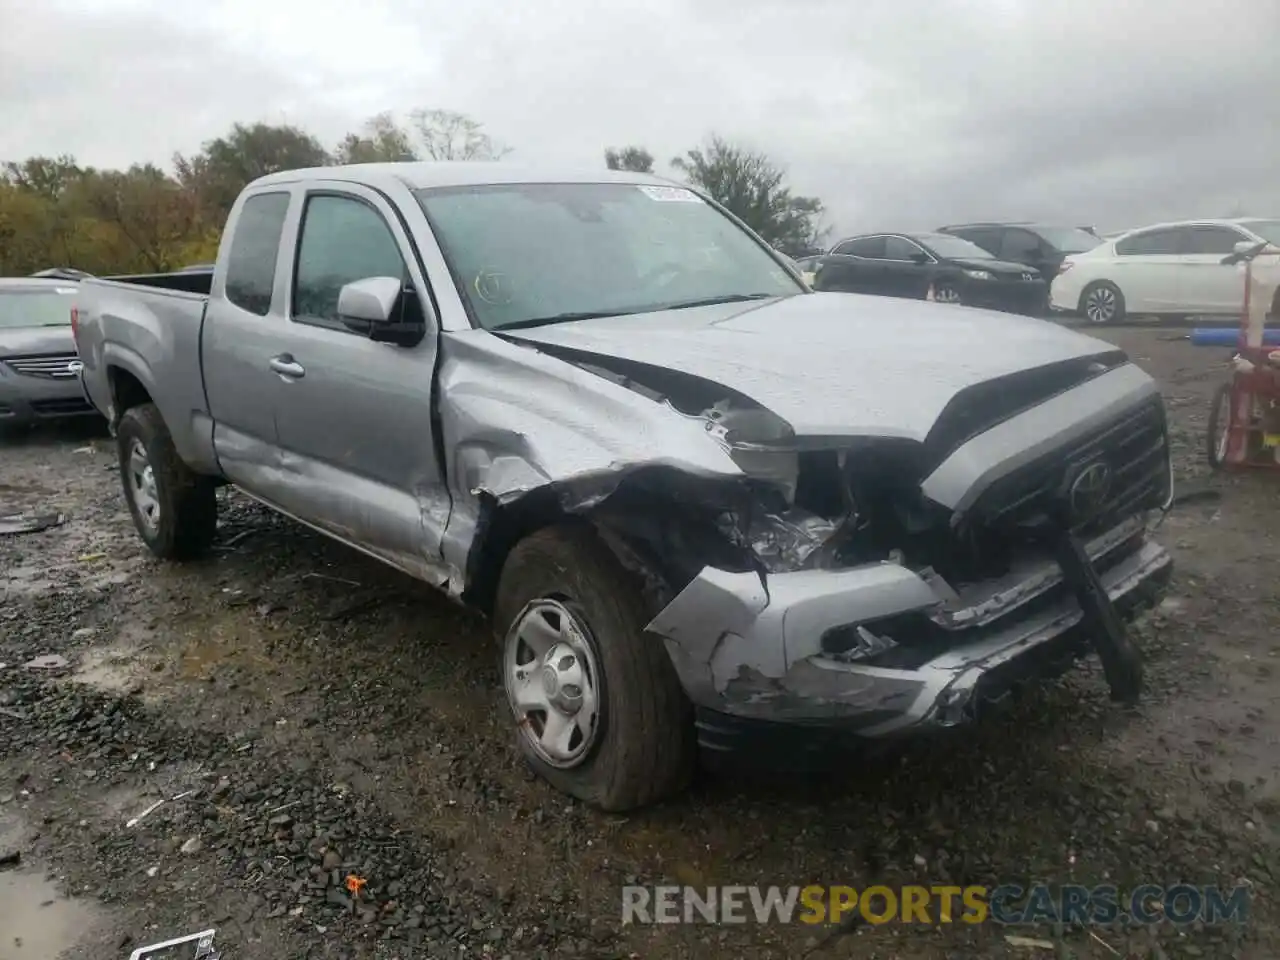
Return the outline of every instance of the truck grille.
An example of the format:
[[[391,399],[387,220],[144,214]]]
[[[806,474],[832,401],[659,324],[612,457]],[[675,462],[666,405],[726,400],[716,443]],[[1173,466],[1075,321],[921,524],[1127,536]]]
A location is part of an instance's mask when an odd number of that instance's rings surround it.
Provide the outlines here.
[[[1087,519],[1076,524],[1077,531],[1083,533],[1106,529],[1119,520],[1140,511],[1162,506],[1170,491],[1169,460],[1166,419],[1162,402],[1157,398],[1125,413],[1088,438],[1074,445],[1056,450],[997,481],[979,498],[971,516],[987,526],[1029,528],[1043,523],[1054,501],[1062,496],[1069,478],[1084,465],[1103,463],[1109,468],[1110,480],[1105,493]]]
[[[75,376],[70,365],[78,359],[77,354],[58,354],[7,358],[2,361],[16,373],[29,376],[58,380],[71,379]]]

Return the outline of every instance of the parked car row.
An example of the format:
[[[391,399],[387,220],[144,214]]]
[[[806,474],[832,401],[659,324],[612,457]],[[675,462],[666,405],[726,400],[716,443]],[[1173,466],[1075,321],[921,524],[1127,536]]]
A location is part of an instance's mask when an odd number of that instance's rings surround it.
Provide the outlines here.
[[[1095,324],[1119,322],[1129,315],[1172,317],[1236,313],[1241,307],[1242,287],[1236,266],[1222,262],[1240,243],[1280,242],[1280,219],[1242,218],[1164,223],[1101,237],[1090,228],[1024,223],[974,223],[945,226],[932,233],[869,233],[840,240],[824,255],[808,258],[798,263],[807,281],[817,289],[936,300],[1031,314],[1053,313],[1074,316]]]

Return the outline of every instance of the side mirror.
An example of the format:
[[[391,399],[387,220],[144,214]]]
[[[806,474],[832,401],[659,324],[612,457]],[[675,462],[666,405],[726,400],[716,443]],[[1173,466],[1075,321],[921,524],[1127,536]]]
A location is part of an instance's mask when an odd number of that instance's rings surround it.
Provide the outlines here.
[[[910,258],[911,262],[920,265],[928,264],[931,259],[928,254],[921,252],[911,254]]]
[[[412,346],[419,342],[425,334],[425,324],[405,318],[417,312],[407,310],[403,301],[405,286],[401,279],[388,276],[377,276],[347,283],[339,291],[337,310],[340,321],[348,330],[366,335],[373,341],[390,343],[403,346]]]
[[[1262,253],[1269,245],[1268,241],[1253,241],[1243,240],[1236,243],[1233,249],[1233,253],[1225,256],[1219,261],[1223,265],[1233,265],[1252,259]]]

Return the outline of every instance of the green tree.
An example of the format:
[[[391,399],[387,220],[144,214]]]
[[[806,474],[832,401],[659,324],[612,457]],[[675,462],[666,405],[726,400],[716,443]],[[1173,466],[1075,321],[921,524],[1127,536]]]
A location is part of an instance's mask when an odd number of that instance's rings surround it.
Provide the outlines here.
[[[390,112],[383,112],[372,117],[364,124],[360,132],[347,134],[339,144],[334,154],[335,161],[342,164],[357,163],[412,161],[420,158],[412,140],[412,133],[399,126]]]
[[[621,170],[648,173],[653,173],[654,157],[650,152],[642,147],[632,145],[620,148],[606,148],[604,156],[607,168],[611,170]]]
[[[219,222],[224,220],[239,193],[247,183],[261,176],[282,170],[323,166],[331,163],[331,157],[314,136],[294,126],[259,123],[248,125],[236,123],[227,135],[206,142],[200,152],[189,157],[177,153],[173,160],[179,183],[197,197],[207,216]]]
[[[689,182],[699,187],[742,220],[772,246],[790,255],[799,256],[809,249],[819,246],[825,231],[820,224],[824,209],[819,199],[793,195],[785,180],[785,170],[764,154],[727,141],[713,133],[702,147],[689,150],[686,154],[671,161],[672,166],[683,173]]]

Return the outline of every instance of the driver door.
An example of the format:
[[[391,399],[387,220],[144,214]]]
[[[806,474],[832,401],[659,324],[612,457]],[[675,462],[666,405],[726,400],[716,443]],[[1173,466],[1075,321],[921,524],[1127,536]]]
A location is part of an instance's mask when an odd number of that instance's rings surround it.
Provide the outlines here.
[[[430,575],[440,557],[443,528],[449,514],[449,498],[435,451],[433,393],[437,341],[428,285],[397,216],[379,193],[353,184],[336,182],[307,190],[292,246],[294,253],[287,317],[289,372],[281,372],[277,422],[286,490],[280,506],[301,519],[411,572]],[[411,292],[409,305],[425,318],[428,334],[413,347],[376,342],[343,326],[337,315],[338,294],[344,284],[375,276],[400,277]]]

